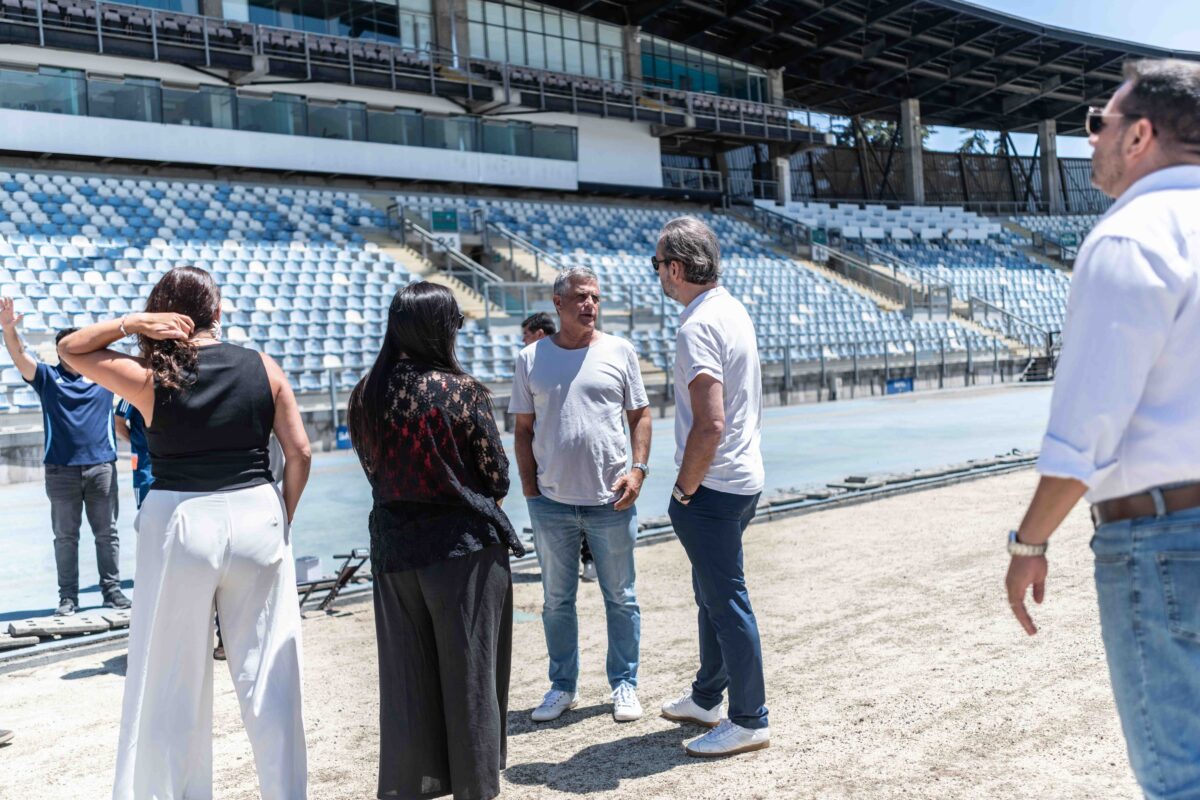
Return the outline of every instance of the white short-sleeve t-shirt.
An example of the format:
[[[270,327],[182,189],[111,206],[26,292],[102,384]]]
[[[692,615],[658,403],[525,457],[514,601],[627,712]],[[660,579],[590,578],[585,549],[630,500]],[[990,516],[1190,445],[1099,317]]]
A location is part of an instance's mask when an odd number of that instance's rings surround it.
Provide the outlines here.
[[[550,500],[571,505],[604,505],[618,499],[611,488],[628,466],[628,449],[623,412],[648,406],[636,352],[627,340],[603,333],[597,341],[584,349],[563,349],[548,337],[524,348],[517,357],[509,413],[535,415],[533,446],[539,491]]]
[[[702,485],[713,490],[740,495],[753,495],[762,491],[766,479],[761,452],[762,387],[761,370],[754,326],[743,305],[722,287],[718,286],[696,297],[681,314],[674,374],[676,402],[675,430],[677,447],[676,465],[681,467],[687,438],[694,420],[689,387],[698,376],[706,373],[723,384],[725,431]]]

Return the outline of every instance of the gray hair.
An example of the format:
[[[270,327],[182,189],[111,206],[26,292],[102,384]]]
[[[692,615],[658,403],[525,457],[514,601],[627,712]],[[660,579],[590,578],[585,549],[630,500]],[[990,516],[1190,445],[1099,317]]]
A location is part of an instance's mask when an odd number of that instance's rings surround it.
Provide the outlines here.
[[[576,283],[584,283],[591,282],[599,285],[599,279],[597,275],[592,269],[585,267],[572,267],[560,271],[556,277],[553,286],[553,296],[562,297]]]
[[[1190,149],[1200,148],[1200,64],[1177,59],[1157,60],[1146,59],[1125,63],[1124,76],[1132,85],[1119,110],[1123,113],[1144,117],[1152,123],[1156,132],[1165,139],[1167,145],[1182,145]]]
[[[684,279],[690,284],[705,285],[715,283],[720,279],[720,247],[714,232],[703,222],[693,216],[683,216],[671,220],[665,224],[658,238],[663,247],[663,256],[668,260],[678,260],[684,267]]]

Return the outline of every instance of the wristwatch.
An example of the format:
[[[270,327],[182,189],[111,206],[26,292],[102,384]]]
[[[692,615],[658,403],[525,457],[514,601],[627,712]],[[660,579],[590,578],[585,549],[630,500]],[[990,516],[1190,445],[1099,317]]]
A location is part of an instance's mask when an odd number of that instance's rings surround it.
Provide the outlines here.
[[[650,472],[648,464],[643,463],[635,463],[631,465],[631,469],[638,469],[642,471],[644,478],[648,477]]]
[[[1048,548],[1048,543],[1037,545],[1023,543],[1019,541],[1017,531],[1013,530],[1008,533],[1007,542],[1007,552],[1013,556],[1020,556],[1031,557],[1044,556]]]
[[[673,498],[682,505],[687,505],[693,497],[693,494],[685,494],[677,484],[675,484],[672,491]]]

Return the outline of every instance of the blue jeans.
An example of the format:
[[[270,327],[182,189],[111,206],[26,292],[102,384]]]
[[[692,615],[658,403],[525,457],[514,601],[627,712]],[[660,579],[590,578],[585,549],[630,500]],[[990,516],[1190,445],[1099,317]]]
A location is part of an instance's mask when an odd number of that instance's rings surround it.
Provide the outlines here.
[[[668,511],[674,529],[692,564],[693,586],[698,607],[700,667],[692,687],[692,698],[702,708],[711,709],[720,705],[725,689],[729,690],[728,719],[743,727],[755,729],[768,727],[760,636],[744,579],[742,535],[753,518],[760,494],[745,496],[717,491],[701,486],[686,507],[672,498]]]
[[[1191,509],[1171,514],[1100,525],[1092,540],[1102,633],[1114,693],[1132,767],[1146,797],[1152,800],[1179,800],[1200,798],[1200,509]]]
[[[542,616],[549,659],[549,677],[553,689],[572,693],[576,691],[579,671],[578,628],[576,605],[581,545],[585,538],[591,550],[606,611],[608,643],[607,674],[610,686],[615,689],[622,682],[637,686],[640,636],[640,610],[636,599],[634,553],[637,525],[635,508],[617,512],[612,505],[576,506],[559,503],[542,496],[527,499],[537,556],[541,570],[544,598]]]

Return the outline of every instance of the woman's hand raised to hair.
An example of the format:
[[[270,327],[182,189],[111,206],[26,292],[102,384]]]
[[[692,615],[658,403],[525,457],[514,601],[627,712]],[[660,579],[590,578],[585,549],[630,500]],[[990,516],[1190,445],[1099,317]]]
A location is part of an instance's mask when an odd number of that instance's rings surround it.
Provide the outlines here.
[[[185,315],[173,313],[136,313],[128,315],[125,319],[125,329],[128,333],[142,335],[155,340],[186,340],[190,338],[194,329],[194,324],[191,318]]]

